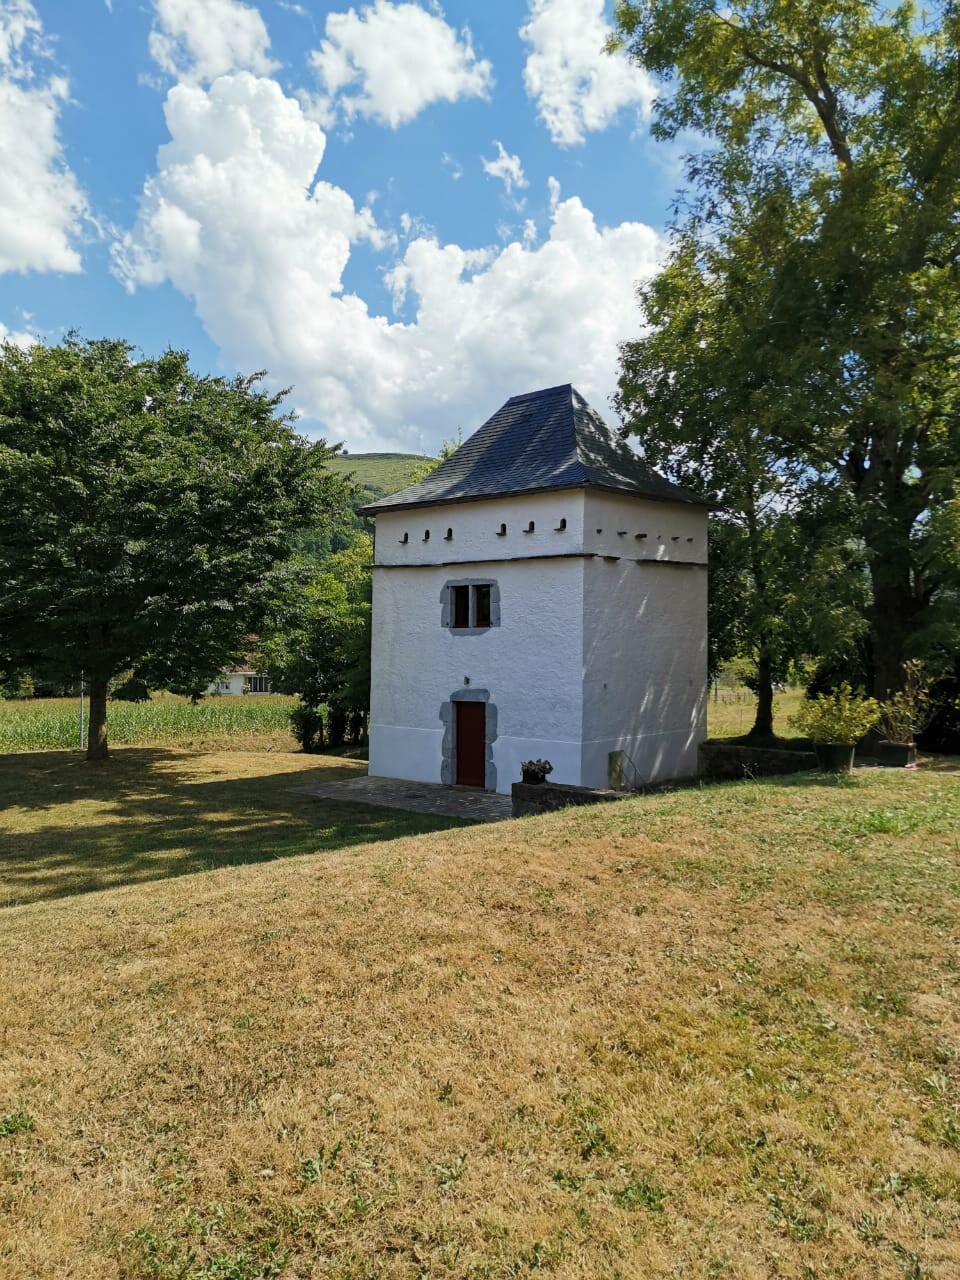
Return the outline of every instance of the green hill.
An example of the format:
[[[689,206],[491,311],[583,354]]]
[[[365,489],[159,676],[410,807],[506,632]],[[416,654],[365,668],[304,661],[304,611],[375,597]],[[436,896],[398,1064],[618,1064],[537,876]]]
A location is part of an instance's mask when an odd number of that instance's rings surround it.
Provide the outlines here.
[[[418,469],[428,460],[425,456],[397,453],[358,453],[335,457],[329,460],[330,469],[342,474],[352,475],[355,481],[374,497],[395,492],[414,482]]]

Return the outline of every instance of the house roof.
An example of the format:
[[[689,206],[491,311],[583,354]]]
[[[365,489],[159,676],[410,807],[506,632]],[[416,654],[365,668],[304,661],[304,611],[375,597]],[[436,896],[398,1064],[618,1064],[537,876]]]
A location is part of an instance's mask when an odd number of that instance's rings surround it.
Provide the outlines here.
[[[701,497],[676,485],[649,467],[600,417],[570,383],[512,397],[426,479],[363,507],[365,514],[572,488],[595,488],[663,501],[708,505]]]

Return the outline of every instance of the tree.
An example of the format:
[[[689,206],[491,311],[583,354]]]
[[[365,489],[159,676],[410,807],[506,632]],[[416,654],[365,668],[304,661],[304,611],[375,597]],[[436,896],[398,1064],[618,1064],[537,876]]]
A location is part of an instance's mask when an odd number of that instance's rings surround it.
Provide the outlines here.
[[[339,504],[343,483],[323,467],[332,450],[299,437],[281,408],[282,398],[259,389],[261,374],[227,380],[193,374],[186,354],[170,350],[158,359],[137,360],[125,341],[70,339],[58,347],[0,348],[0,626],[5,658],[14,666],[66,679],[84,674],[90,693],[88,760],[107,756],[106,708],[109,681],[121,671],[164,687],[175,679],[194,686],[209,681],[225,664],[239,659],[276,598],[296,533]]]
[[[721,6],[708,0],[644,0],[617,6],[618,38],[641,65],[666,78],[653,129],[665,138],[693,129],[707,144],[688,164],[692,193],[677,215],[686,235],[733,250],[727,238],[738,193],[748,192],[749,216],[740,216],[739,244],[750,227],[779,219],[777,258],[764,258],[754,305],[763,321],[753,331],[769,384],[779,391],[779,417],[774,429],[783,459],[797,462],[844,491],[871,580],[870,624],[874,690],[881,697],[901,686],[905,660],[925,650],[946,657],[960,634],[952,587],[960,545],[943,546],[960,480],[960,239],[956,192],[960,178],[960,11],[952,4],[884,6],[860,0],[739,0]]]
[[[779,261],[783,217],[757,214],[763,202],[741,194],[729,200],[723,237],[703,236],[695,220],[677,230],[669,263],[639,294],[650,329],[641,339],[622,345],[617,407],[648,461],[677,482],[711,499],[717,506],[711,522],[709,620],[711,672],[733,655],[749,656],[755,669],[750,684],[758,698],[752,737],[769,737],[773,732],[773,686],[806,651],[817,614],[822,639],[828,583],[836,581],[836,573],[819,573],[815,596],[803,592],[803,583],[816,557],[826,564],[825,553],[842,522],[841,504],[807,463],[785,457],[779,431],[780,391],[769,370],[763,335],[768,316],[757,304],[772,288],[770,264]]]
[[[301,585],[291,600],[292,612],[274,627],[272,637],[263,644],[264,659],[277,688],[300,694],[302,707],[315,712],[322,706],[327,707],[330,744],[339,745],[349,725],[355,738],[361,735],[370,704],[372,584],[370,568],[373,556],[373,542],[368,534],[360,534],[349,548],[330,557],[322,566],[303,566]]]

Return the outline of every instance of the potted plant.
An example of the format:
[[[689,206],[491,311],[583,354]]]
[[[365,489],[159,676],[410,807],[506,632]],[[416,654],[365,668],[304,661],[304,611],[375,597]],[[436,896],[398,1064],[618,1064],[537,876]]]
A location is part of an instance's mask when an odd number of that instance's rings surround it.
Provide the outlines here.
[[[921,731],[931,719],[934,708],[930,693],[930,681],[921,662],[909,661],[904,666],[904,687],[881,704],[880,726],[883,737],[876,743],[875,754],[881,764],[903,767],[913,765],[916,760],[915,735]]]
[[[805,701],[790,722],[812,741],[821,768],[824,772],[845,773],[852,769],[856,742],[878,721],[881,709],[877,701],[854,693],[849,684],[844,683],[832,692]]]
[[[521,762],[522,782],[540,785],[545,781],[547,775],[553,771],[553,767],[549,760],[538,759]]]

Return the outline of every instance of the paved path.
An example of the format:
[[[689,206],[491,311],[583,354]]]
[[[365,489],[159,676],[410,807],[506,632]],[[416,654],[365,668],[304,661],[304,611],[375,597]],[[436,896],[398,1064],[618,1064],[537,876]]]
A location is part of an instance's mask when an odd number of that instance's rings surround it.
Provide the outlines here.
[[[461,818],[481,822],[495,822],[511,819],[512,809],[510,797],[480,790],[375,777],[361,776],[293,789],[299,793],[343,802]]]

